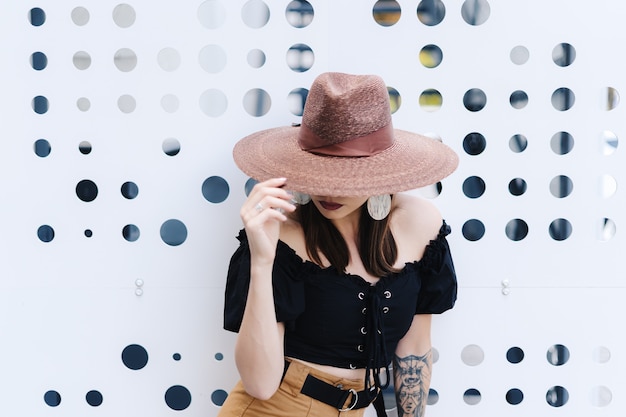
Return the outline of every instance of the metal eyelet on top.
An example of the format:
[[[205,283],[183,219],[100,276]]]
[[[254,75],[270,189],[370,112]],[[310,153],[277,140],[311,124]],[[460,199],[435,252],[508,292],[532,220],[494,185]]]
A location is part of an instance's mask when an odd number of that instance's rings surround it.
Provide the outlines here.
[[[385,299],[386,298],[388,299],[391,298],[392,295],[390,291],[388,290],[384,292]]]
[[[367,334],[367,331],[364,326],[363,328],[362,326],[361,330],[360,330],[363,335]]]
[[[357,351],[362,352],[364,351],[364,346],[362,345],[358,345],[357,347]]]
[[[351,364],[349,364],[350,369],[356,369],[357,367],[355,365]]]
[[[363,308],[361,312],[362,314],[366,314],[367,310],[367,308]]]
[[[389,307],[385,306],[384,308],[383,306],[382,312],[385,314],[387,314],[389,311],[390,310]]]
[[[358,298],[361,300],[363,300],[365,296],[365,295],[363,292],[359,292],[358,294]]]

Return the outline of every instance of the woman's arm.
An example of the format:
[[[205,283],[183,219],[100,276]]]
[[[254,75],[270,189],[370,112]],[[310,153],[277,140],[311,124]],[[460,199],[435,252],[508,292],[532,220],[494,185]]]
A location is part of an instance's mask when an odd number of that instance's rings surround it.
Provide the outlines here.
[[[430,332],[432,315],[415,315],[408,333],[400,341],[396,350],[393,363],[394,384],[398,413],[398,417],[424,417],[429,390],[432,370],[432,356]]]
[[[285,183],[285,179],[272,179],[256,185],[241,209],[241,217],[244,223],[250,250],[250,284],[245,308],[235,347],[235,361],[244,387],[249,394],[260,399],[269,399],[279,387],[284,367],[284,324],[277,323],[272,284],[272,271],[281,223],[288,219],[284,214],[292,212],[295,208],[291,202],[291,196],[280,187]]]

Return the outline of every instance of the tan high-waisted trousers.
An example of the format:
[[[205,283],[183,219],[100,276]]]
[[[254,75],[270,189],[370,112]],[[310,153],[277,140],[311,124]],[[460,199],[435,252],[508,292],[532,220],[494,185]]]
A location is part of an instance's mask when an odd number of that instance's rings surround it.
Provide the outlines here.
[[[297,361],[292,361],[279,388],[271,398],[265,401],[254,398],[246,393],[240,380],[229,394],[217,417],[359,417],[363,416],[365,408],[341,412],[335,408],[299,392],[308,374],[310,374],[335,386],[341,384],[345,390],[353,389],[359,391],[363,389],[363,381],[339,378],[309,367]]]

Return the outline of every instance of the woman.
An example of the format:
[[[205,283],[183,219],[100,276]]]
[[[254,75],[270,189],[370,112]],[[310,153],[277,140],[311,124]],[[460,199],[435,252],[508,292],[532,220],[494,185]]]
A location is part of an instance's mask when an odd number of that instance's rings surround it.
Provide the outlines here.
[[[441,142],[392,127],[388,91],[380,76],[325,73],[316,78],[308,94],[301,125],[270,129],[247,136],[234,146],[234,160],[245,173],[258,181],[240,210],[244,228],[239,235],[240,246],[231,258],[226,287],[224,328],[238,332],[234,355],[241,379],[222,406],[219,416],[362,416],[365,408],[373,402],[379,417],[386,414],[381,392],[391,381],[389,366],[391,362],[399,416],[424,415],[432,364],[430,334],[431,314],[451,309],[456,299],[456,277],[446,237],[450,230],[435,207],[429,202],[400,192],[432,184],[452,173],[459,162],[455,153]]]

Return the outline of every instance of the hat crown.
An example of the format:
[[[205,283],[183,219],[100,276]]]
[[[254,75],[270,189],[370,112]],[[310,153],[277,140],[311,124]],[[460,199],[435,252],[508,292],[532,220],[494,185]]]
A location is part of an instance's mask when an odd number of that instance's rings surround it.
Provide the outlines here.
[[[355,75],[339,73],[324,73],[317,77],[310,89],[304,108],[302,123],[322,140],[330,144],[337,144],[365,136],[391,125],[391,114],[389,96],[386,85],[381,77],[374,75]]]

